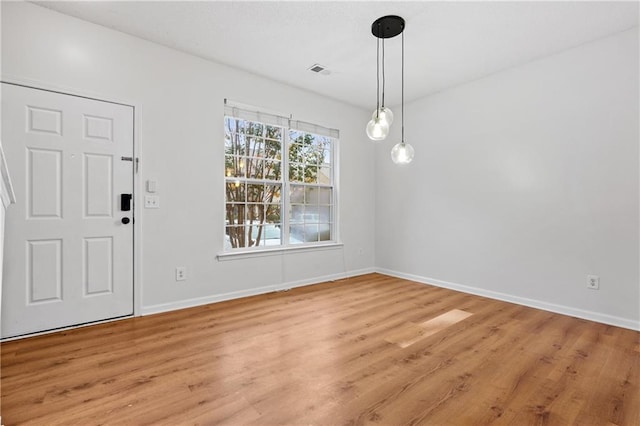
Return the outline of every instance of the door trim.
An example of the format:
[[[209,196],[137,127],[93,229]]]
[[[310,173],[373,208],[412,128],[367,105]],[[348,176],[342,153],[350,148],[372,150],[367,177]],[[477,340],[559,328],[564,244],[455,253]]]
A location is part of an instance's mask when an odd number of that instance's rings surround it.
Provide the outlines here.
[[[142,285],[143,281],[142,258],[142,247],[143,235],[141,199],[143,178],[141,179],[144,169],[144,161],[140,160],[138,169],[133,176],[133,186],[134,196],[133,211],[135,220],[133,222],[133,315],[104,320],[25,335],[2,339],[0,341],[7,341],[66,330],[118,320],[125,318],[137,317],[142,315]],[[4,83],[39,90],[115,104],[131,107],[133,111],[133,158],[141,158],[141,139],[140,135],[142,106],[140,102],[120,99],[110,95],[73,88],[36,80],[7,75],[1,75],[0,83]]]

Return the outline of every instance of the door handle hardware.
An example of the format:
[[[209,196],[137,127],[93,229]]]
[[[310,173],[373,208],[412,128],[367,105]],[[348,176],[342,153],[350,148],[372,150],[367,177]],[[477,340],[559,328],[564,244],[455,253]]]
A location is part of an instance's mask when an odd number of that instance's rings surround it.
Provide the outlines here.
[[[122,193],[120,196],[121,207],[121,211],[129,211],[131,210],[131,206],[132,194]]]
[[[135,171],[136,175],[138,173],[139,165],[139,157],[135,157],[135,159],[132,157],[125,156],[121,156],[121,161],[130,161],[135,163]]]
[[[130,223],[130,219],[127,217],[123,217],[121,220],[122,223],[126,225],[126,224]]]

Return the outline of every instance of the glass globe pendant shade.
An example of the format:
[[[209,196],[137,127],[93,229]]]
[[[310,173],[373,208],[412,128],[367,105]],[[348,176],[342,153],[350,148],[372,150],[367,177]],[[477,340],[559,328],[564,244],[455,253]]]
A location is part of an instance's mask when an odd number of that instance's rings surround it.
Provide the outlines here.
[[[378,117],[373,119],[369,121],[366,127],[366,132],[368,136],[371,140],[377,141],[384,140],[387,136],[389,132],[389,125],[385,122],[384,122]]]
[[[394,163],[399,165],[403,165],[408,164],[413,160],[414,156],[414,151],[413,147],[409,144],[402,142],[397,144],[392,148],[391,153],[391,157]]]
[[[386,122],[390,127],[393,122],[394,117],[393,112],[388,108],[383,106],[378,109],[373,111],[372,118],[375,119],[377,115],[381,119],[379,120]]]

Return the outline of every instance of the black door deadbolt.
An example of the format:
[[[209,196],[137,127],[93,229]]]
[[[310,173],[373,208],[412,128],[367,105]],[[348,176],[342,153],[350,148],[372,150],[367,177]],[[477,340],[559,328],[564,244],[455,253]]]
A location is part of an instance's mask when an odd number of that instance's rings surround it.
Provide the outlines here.
[[[120,195],[121,211],[129,211],[131,210],[131,206],[132,194],[128,194],[124,193]]]

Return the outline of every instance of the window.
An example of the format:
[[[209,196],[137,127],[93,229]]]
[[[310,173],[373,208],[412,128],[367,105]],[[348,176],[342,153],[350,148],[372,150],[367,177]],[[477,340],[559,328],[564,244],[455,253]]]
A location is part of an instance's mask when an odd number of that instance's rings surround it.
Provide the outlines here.
[[[273,115],[227,106],[225,112],[225,251],[310,245],[336,241],[335,212],[335,164],[334,160],[338,131]]]

